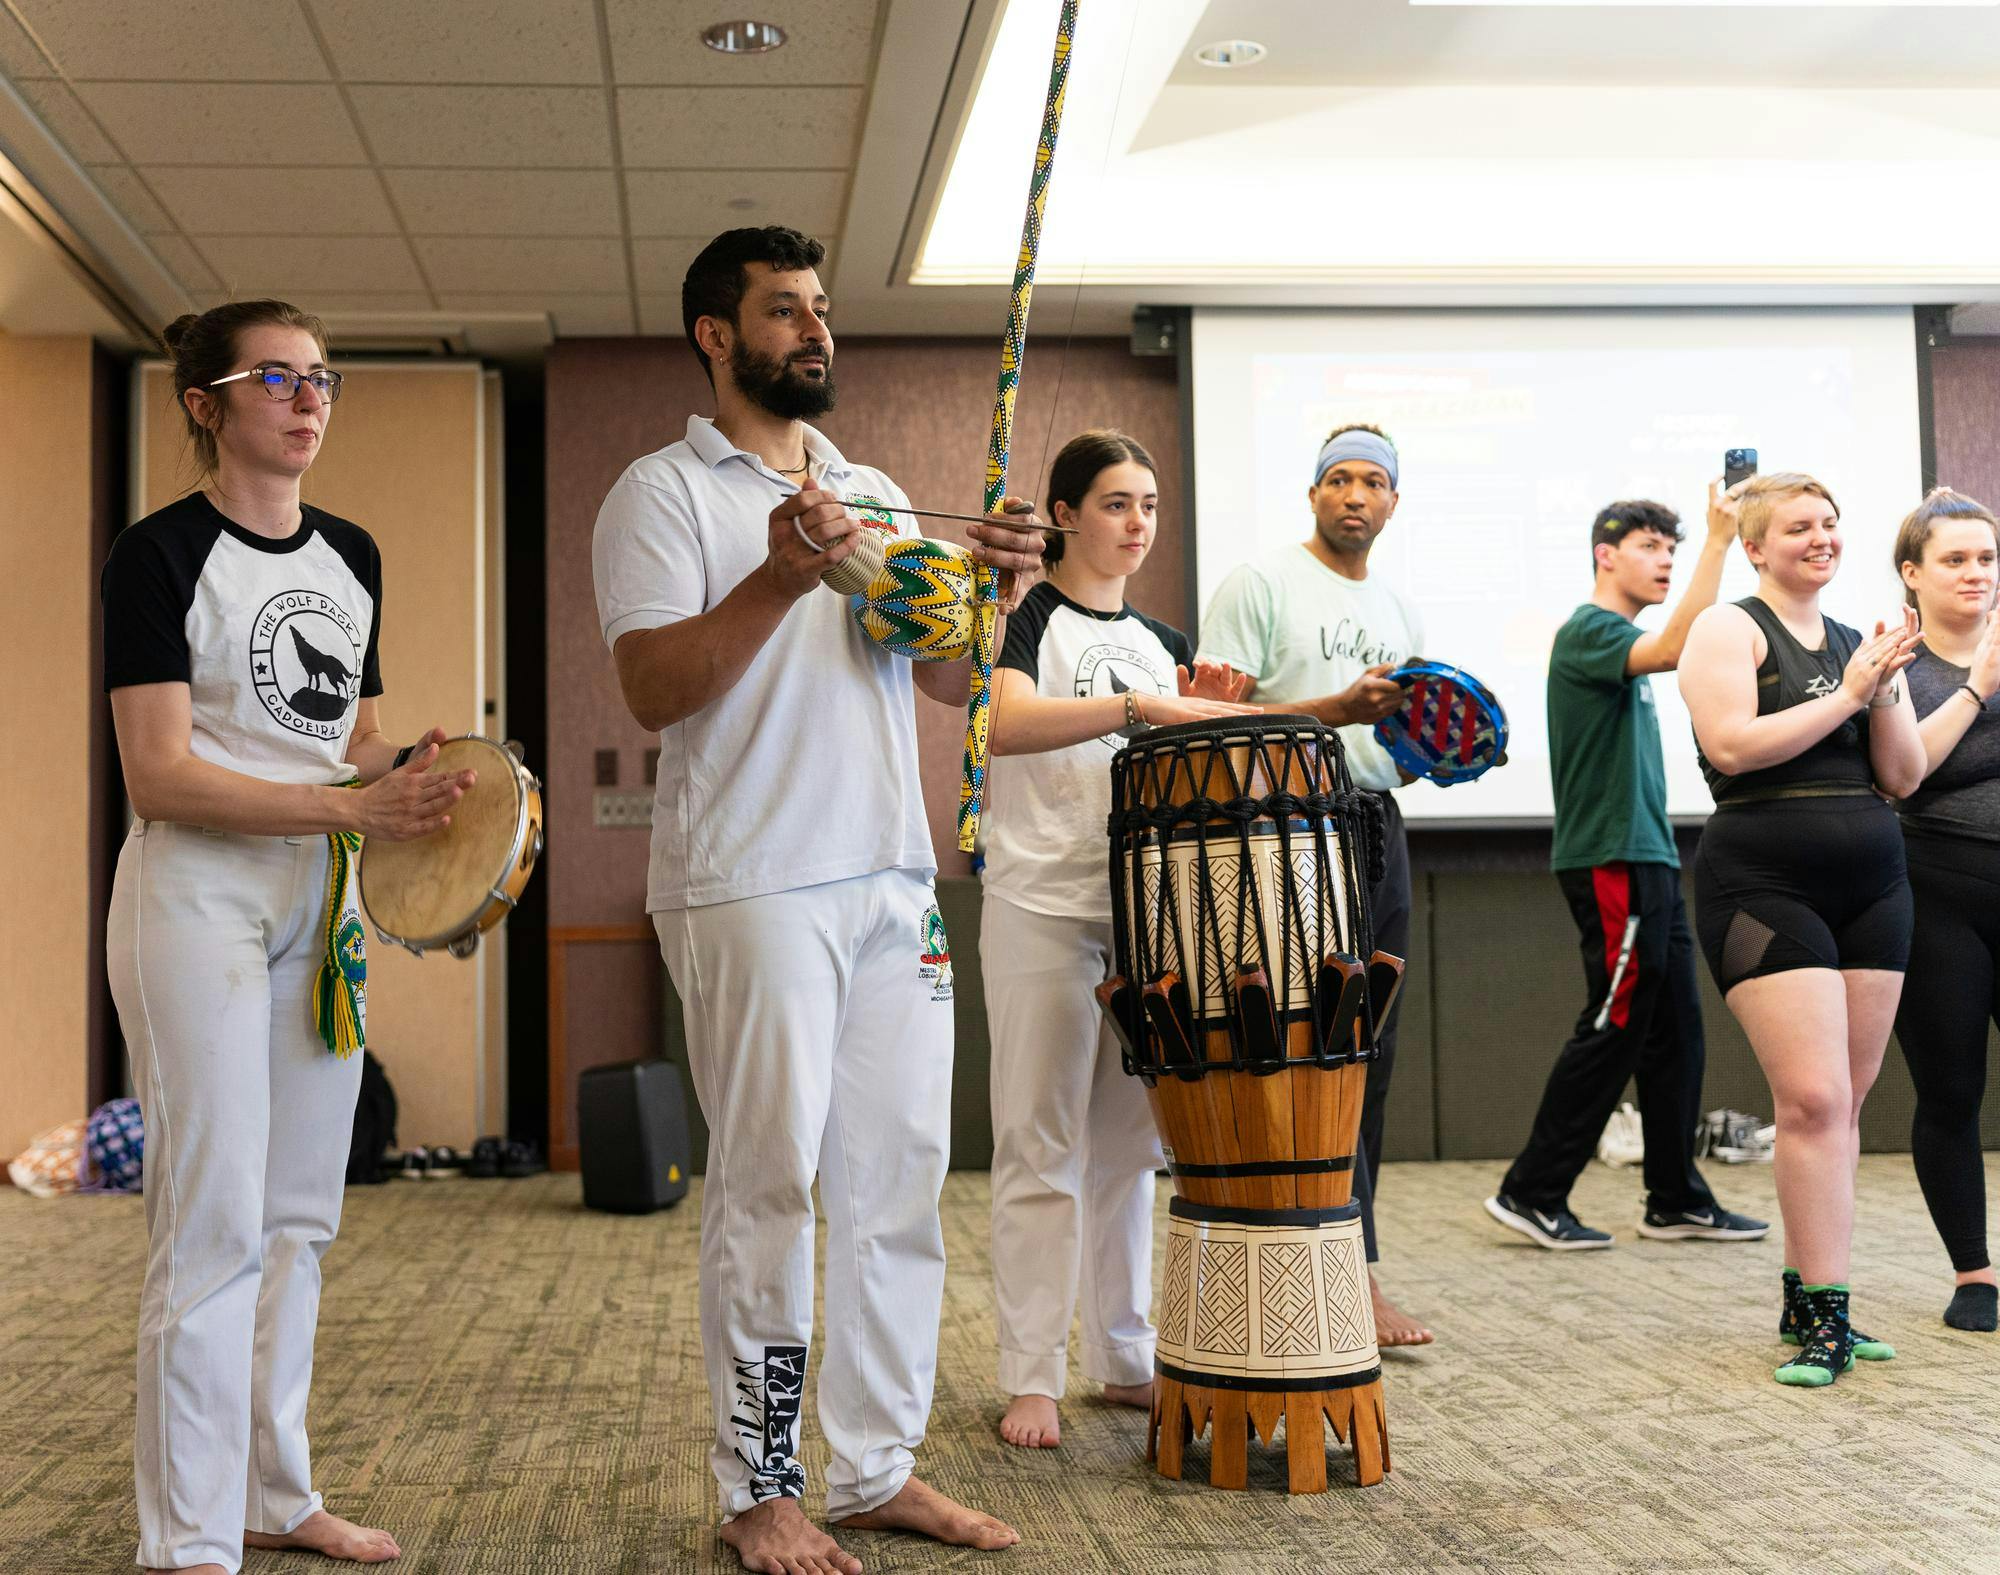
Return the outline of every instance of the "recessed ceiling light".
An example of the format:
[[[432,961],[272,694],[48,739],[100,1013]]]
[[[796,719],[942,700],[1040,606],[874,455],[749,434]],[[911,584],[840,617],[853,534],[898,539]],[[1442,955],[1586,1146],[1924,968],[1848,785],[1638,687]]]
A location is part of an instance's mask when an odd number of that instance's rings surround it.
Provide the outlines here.
[[[702,41],[710,48],[726,54],[747,54],[769,52],[782,46],[787,40],[786,31],[775,24],[751,20],[732,20],[711,25],[701,32]]]
[[[1218,41],[1199,47],[1195,52],[1194,58],[1203,65],[1218,68],[1227,68],[1251,65],[1261,61],[1268,53],[1267,47],[1258,42],[1242,39],[1228,39]]]

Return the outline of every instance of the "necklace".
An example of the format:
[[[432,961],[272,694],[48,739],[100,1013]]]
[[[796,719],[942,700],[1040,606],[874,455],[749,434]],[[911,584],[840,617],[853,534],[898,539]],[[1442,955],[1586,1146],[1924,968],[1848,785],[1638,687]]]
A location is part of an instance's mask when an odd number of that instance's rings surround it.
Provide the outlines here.
[[[797,475],[802,474],[809,470],[810,464],[809,457],[802,447],[801,464],[797,467],[774,467],[780,475]]]

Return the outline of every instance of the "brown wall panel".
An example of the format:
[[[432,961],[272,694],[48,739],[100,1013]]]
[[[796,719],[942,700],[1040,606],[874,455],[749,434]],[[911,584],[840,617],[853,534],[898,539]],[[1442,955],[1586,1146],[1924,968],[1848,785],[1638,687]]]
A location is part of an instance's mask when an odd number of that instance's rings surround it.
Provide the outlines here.
[[[89,338],[0,336],[0,661],[10,681],[0,686],[0,791],[20,819],[6,843],[5,901],[0,901],[0,1002],[5,1004],[7,1031],[0,1039],[0,1158],[10,1158],[43,1129],[87,1114],[92,1088],[93,1005],[101,988],[101,916],[92,883],[102,801],[91,748],[102,705],[94,686],[96,579],[103,558],[94,519],[98,490],[93,351]]]
[[[2000,339],[1963,339],[1933,350],[1931,360],[1937,481],[1993,506],[2000,506]]]

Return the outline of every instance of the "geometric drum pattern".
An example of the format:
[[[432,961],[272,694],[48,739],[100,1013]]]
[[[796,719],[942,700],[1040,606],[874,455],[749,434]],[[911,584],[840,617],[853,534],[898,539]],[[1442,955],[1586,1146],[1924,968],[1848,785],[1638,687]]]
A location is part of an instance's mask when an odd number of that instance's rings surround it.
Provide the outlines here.
[[[1324,1389],[1368,1381],[1380,1372],[1358,1211],[1351,1206],[1323,1225],[1263,1224],[1190,1218],[1170,1212],[1167,1258],[1160,1301],[1158,1360],[1197,1381],[1274,1390]]]

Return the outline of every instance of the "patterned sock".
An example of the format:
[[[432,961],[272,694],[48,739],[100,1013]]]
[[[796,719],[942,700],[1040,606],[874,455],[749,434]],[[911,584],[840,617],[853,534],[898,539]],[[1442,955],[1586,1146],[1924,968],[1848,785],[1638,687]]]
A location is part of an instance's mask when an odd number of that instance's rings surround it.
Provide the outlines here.
[[[1786,1344],[1800,1345],[1799,1327],[1803,1321],[1801,1276],[1797,1269],[1787,1266],[1783,1272],[1784,1297],[1779,1330],[1781,1340]],[[1886,1342],[1877,1340],[1850,1326],[1854,1357],[1867,1361],[1888,1361],[1896,1356],[1895,1348]]]
[[[2000,1288],[1984,1283],[1969,1283],[1958,1286],[1943,1316],[1945,1324],[1958,1329],[1980,1332],[1993,1332],[2000,1323]]]
[[[1795,1386],[1822,1387],[1832,1384],[1839,1375],[1852,1369],[1854,1361],[1853,1337],[1848,1320],[1849,1288],[1838,1285],[1802,1285],[1798,1288],[1801,1332],[1799,1355],[1777,1368],[1773,1375],[1779,1383]]]

